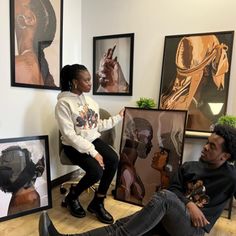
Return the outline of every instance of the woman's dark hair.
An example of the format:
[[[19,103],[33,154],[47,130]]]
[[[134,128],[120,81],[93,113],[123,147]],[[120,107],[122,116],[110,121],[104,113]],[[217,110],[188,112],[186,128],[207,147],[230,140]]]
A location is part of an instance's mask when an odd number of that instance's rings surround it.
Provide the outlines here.
[[[45,48],[50,46],[55,36],[56,28],[56,16],[53,8],[50,1],[48,0],[31,0],[30,7],[32,11],[35,15],[37,20],[37,28],[34,36],[33,47],[35,52],[38,56],[38,60],[40,65],[40,68],[44,82],[45,85],[51,86],[55,86],[53,77],[52,76],[49,71],[49,68],[47,60],[45,58],[44,50]]]
[[[87,68],[83,65],[78,64],[75,64],[71,65],[67,65],[62,68],[60,75],[61,91],[71,91],[72,87],[72,80],[76,78],[81,71],[87,71]]]
[[[135,117],[127,123],[127,127],[125,131],[125,136],[130,139],[133,140],[137,139],[136,134],[137,136],[136,132],[139,132],[143,130],[149,130],[150,132],[150,141],[153,137],[153,129],[151,124],[148,120],[144,118]]]
[[[224,142],[222,146],[223,151],[224,151],[231,154],[229,161],[235,161],[236,159],[236,128],[226,125],[216,125],[213,132],[220,136],[224,139]]]

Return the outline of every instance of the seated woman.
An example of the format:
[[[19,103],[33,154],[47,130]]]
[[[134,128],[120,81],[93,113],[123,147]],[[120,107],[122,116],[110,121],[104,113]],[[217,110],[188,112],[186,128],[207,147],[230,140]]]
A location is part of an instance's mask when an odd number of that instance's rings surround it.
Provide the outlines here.
[[[100,131],[111,129],[113,127],[121,121],[123,116],[123,110],[121,110],[119,114],[108,119],[100,120],[99,113],[99,105],[91,98],[83,94],[88,93],[91,89],[91,78],[90,74],[85,66],[77,64],[63,66],[61,73],[61,92],[58,96],[58,101],[55,110],[56,119],[62,136],[61,138],[65,154],[66,154],[72,163],[81,167],[86,173],[76,186],[72,186],[68,194],[65,199],[65,204],[70,211],[71,215],[78,217],[83,217],[87,214],[80,203],[78,198],[81,193],[100,180],[97,192],[95,194],[94,198],[88,207],[88,211],[95,214],[100,221],[104,223],[113,223],[113,218],[109,212],[108,213],[104,207],[104,201],[109,187],[117,169],[118,163],[118,157],[115,151],[107,144],[99,138],[101,136]]]

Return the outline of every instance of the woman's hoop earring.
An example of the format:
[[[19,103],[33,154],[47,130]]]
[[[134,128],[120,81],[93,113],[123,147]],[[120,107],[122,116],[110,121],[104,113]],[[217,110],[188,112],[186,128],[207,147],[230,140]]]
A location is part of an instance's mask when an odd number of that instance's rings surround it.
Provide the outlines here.
[[[22,18],[21,20],[22,17],[24,22],[26,21],[26,17],[23,15],[17,15],[16,20],[19,27],[19,28],[24,29],[27,27],[24,25],[23,26],[21,22]]]

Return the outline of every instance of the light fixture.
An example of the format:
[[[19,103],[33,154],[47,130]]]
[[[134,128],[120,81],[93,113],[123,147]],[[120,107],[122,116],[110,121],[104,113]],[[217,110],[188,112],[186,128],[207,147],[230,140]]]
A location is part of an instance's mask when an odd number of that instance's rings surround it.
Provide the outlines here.
[[[218,115],[222,108],[223,104],[224,103],[208,103],[208,105],[209,105],[211,110],[213,114],[214,115]]]

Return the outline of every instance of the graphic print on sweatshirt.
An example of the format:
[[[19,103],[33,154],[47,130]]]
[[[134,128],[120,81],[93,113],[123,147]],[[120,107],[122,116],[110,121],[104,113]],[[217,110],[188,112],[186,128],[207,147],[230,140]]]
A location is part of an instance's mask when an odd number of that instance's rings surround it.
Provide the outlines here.
[[[194,182],[188,182],[187,185],[187,190],[186,197],[193,202],[200,208],[201,208],[205,207],[203,206],[209,203],[210,198],[207,194],[206,196],[206,189],[204,185],[202,180],[198,180]]]
[[[98,115],[95,111],[88,107],[87,103],[86,105],[83,106],[81,110],[80,108],[79,115],[76,119],[77,122],[76,125],[77,126],[83,129],[91,129],[97,127],[98,119]]]

